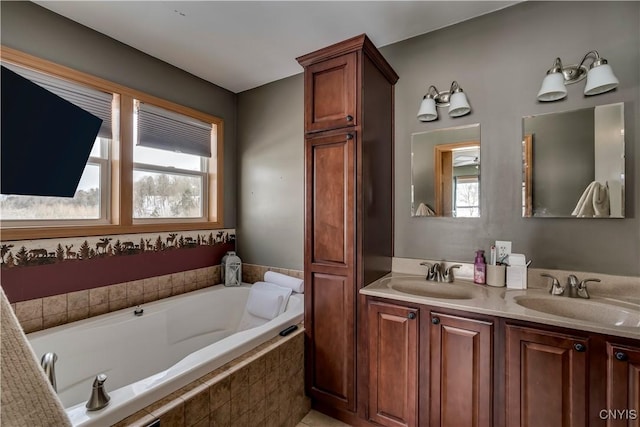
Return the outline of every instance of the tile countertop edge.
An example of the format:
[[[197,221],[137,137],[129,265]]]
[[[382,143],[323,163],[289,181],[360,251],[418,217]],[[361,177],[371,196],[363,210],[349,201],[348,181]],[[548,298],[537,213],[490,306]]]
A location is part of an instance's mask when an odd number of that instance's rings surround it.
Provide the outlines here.
[[[516,304],[512,297],[524,295],[538,297],[550,297],[544,289],[514,290],[483,285],[476,285],[468,281],[456,280],[453,285],[478,286],[482,291],[483,296],[469,299],[444,299],[409,294],[391,289],[382,284],[383,280],[394,277],[421,277],[406,273],[392,272],[364,287],[359,292],[364,295],[411,303],[464,311],[472,313],[488,315],[515,320],[520,320],[581,331],[591,332],[613,336],[640,340],[640,328],[626,327],[615,327],[576,319],[566,318],[525,308]],[[439,283],[443,286],[452,286],[448,283]],[[569,298],[565,296],[559,296],[554,298]]]

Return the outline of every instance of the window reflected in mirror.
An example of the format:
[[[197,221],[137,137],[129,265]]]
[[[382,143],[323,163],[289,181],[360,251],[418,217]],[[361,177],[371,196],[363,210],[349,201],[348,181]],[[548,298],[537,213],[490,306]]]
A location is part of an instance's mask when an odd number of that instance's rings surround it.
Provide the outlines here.
[[[411,216],[416,217],[480,217],[480,127],[478,123],[454,128],[442,129],[412,134],[412,174],[411,197]]]
[[[624,218],[625,165],[624,116],[624,103],[618,103],[570,111],[523,117],[523,133],[522,216],[527,217],[619,218]]]

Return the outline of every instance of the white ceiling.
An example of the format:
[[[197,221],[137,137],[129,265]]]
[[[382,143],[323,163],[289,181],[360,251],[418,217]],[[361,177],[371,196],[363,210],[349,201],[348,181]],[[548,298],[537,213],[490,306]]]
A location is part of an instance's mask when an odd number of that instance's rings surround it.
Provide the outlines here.
[[[302,72],[294,58],[362,33],[367,34],[378,48],[512,5],[514,1],[245,1],[35,1],[35,3],[202,78],[236,93]]]

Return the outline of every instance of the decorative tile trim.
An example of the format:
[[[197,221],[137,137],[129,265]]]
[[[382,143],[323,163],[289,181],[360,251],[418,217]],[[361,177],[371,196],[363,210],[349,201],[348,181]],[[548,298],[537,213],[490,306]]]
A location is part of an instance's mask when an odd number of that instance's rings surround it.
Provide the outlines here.
[[[183,248],[193,248],[201,246],[214,246],[219,244],[235,242],[235,230],[231,229],[213,231],[209,230],[151,234],[147,233],[119,235],[97,236],[84,239],[73,238],[14,241],[2,241],[0,247],[0,268],[9,268],[51,264],[62,262],[74,262],[87,259],[140,254],[146,252],[158,252]]]
[[[276,337],[250,351],[114,425],[113,427],[145,426],[159,418],[161,425],[170,425],[175,427],[252,425],[270,427],[295,427],[310,409],[310,399],[304,395],[304,329],[300,323],[298,331],[285,337]]]

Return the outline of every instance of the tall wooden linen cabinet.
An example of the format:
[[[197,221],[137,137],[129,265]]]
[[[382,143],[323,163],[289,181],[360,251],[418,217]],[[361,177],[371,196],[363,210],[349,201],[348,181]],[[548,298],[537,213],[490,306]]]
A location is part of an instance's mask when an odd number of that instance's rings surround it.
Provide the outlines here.
[[[305,143],[305,252],[304,256],[305,284],[306,374],[307,391],[315,408],[347,421],[367,417],[367,345],[365,299],[357,293],[359,289],[390,271],[393,248],[393,191],[394,85],[399,77],[368,38],[363,34],[296,59],[304,67]]]

